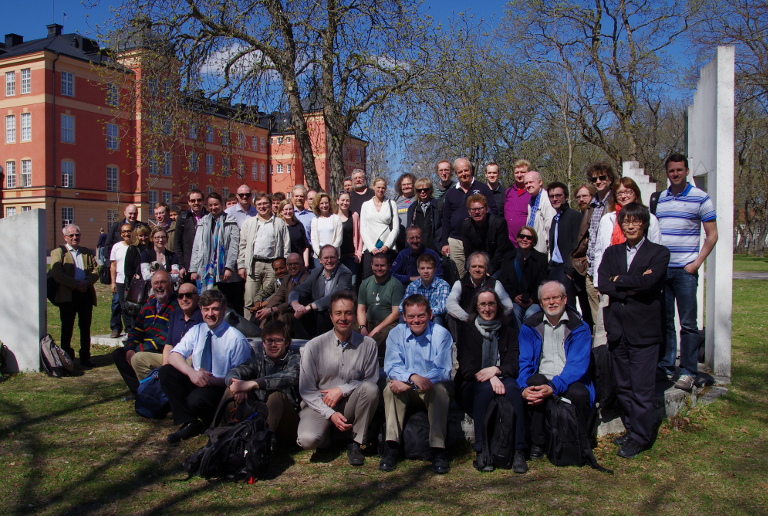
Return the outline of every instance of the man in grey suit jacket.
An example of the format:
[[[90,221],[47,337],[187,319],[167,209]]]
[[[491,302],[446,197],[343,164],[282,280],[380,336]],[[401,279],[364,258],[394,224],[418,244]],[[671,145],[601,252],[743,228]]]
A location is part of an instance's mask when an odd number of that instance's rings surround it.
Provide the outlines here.
[[[320,261],[323,267],[314,269],[307,280],[297,286],[289,295],[288,300],[294,312],[295,319],[298,324],[294,324],[294,336],[301,338],[302,329],[306,331],[307,336],[323,334],[332,328],[328,311],[332,294],[338,291],[352,289],[352,273],[347,267],[340,263],[338,251],[335,247],[329,244],[322,247],[320,251]],[[312,315],[316,318],[314,327],[308,320],[301,320]]]

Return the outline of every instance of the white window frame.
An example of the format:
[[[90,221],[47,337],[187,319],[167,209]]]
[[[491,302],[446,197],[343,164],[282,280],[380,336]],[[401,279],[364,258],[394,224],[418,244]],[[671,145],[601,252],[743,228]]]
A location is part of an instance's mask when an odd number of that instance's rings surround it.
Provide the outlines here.
[[[259,175],[258,177],[259,168],[257,163],[253,163],[251,167],[251,175],[252,181],[258,181]]]
[[[212,155],[206,155],[206,174],[211,175],[214,173],[214,156]]]
[[[168,177],[172,176],[172,172],[173,156],[172,152],[168,151],[164,151],[163,154],[162,171],[162,175]]]
[[[5,186],[7,188],[16,188],[17,181],[16,170],[16,161],[10,160],[5,162],[5,173],[6,177]]]
[[[62,228],[69,224],[73,224],[75,219],[74,218],[74,207],[62,207],[61,210]]]
[[[22,213],[25,212],[30,211],[32,210],[32,206],[22,206],[21,209]]]
[[[117,222],[118,218],[117,211],[116,209],[107,209],[106,219],[107,221],[107,226],[110,226],[116,222]]]
[[[192,172],[198,172],[198,155],[195,151],[191,152],[188,159],[189,165],[189,171]]]
[[[260,181],[266,181],[266,166],[265,164],[261,164],[260,169]]]
[[[156,190],[149,190],[148,192],[148,196],[149,206],[153,206],[158,203],[158,191]]]
[[[117,192],[119,187],[119,170],[117,166],[110,165],[106,167],[106,190],[110,192]]]
[[[214,138],[214,130],[212,126],[207,124],[206,129],[205,141],[213,144]]]
[[[31,68],[26,68],[21,70],[21,94],[27,94],[31,93]]]
[[[162,190],[161,195],[162,202],[166,203],[166,204],[170,205],[172,200],[172,195],[170,191],[163,191]]]
[[[227,177],[231,176],[231,162],[230,158],[226,157],[222,157],[222,176]]]
[[[75,188],[75,163],[70,160],[62,160],[61,165],[61,184],[62,188]]]
[[[5,120],[5,141],[8,145],[8,143],[16,143],[16,115],[6,115]]]
[[[156,150],[149,150],[148,155],[148,173],[151,175],[158,175],[159,171],[158,154]]]
[[[27,142],[32,140],[32,117],[31,113],[20,113],[21,137],[21,142]]]
[[[9,71],[5,73],[5,93],[6,97],[15,96],[16,94],[16,84],[15,71]]]
[[[75,97],[75,81],[73,72],[61,71],[61,72],[60,76],[61,80],[61,87],[60,91],[61,95],[66,96]]]
[[[6,207],[6,217],[11,217],[16,215],[16,207]]]
[[[32,161],[29,159],[22,159],[21,162],[21,187],[32,187]]]
[[[107,106],[118,107],[119,103],[119,86],[113,83],[107,83],[106,98],[105,102]]]
[[[71,115],[63,114],[61,116],[61,141],[64,143],[75,143],[75,117]]]
[[[282,164],[277,164],[277,174],[283,174],[284,172],[284,165]]]
[[[119,129],[117,124],[106,123],[106,146],[108,150],[119,150]]]

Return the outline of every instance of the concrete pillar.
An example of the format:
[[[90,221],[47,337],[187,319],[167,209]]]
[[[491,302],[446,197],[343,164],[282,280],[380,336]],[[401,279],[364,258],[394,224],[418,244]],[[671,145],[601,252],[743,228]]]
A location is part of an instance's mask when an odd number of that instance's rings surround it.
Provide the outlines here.
[[[656,183],[650,180],[650,178],[640,166],[639,162],[635,161],[626,161],[622,163],[622,177],[630,177],[636,182],[641,192],[641,200],[644,205],[649,206],[651,196],[656,190]]]

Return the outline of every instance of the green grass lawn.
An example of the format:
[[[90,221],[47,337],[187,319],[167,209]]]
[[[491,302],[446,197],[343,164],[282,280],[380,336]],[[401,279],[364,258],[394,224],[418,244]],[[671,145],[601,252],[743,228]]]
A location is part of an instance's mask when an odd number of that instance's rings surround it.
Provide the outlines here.
[[[165,436],[175,429],[171,419],[151,422],[134,414],[131,404],[119,401],[126,391],[105,347],[95,349],[94,358],[99,367],[59,381],[41,374],[21,374],[0,382],[0,514],[279,514],[296,512],[328,514],[505,513],[548,514],[768,514],[768,351],[764,307],[768,305],[768,283],[754,280],[735,280],[734,287],[733,342],[733,382],[726,396],[709,405],[696,407],[671,424],[665,422],[653,449],[628,462],[615,456],[616,448],[604,439],[595,451],[599,462],[616,472],[611,477],[587,468],[555,468],[545,461],[529,462],[530,472],[521,476],[505,470],[482,475],[471,468],[473,454],[462,450],[454,452],[449,475],[432,475],[428,463],[408,461],[389,474],[378,471],[378,458],[370,457],[362,468],[347,466],[345,452],[325,454],[317,460],[310,452],[279,450],[274,457],[271,479],[254,484],[210,482],[197,478],[187,481],[180,463],[204,443],[203,437],[175,446],[166,445]],[[105,288],[100,289],[100,302],[94,322],[94,332],[107,332],[109,305]],[[57,315],[53,307],[49,313],[50,332],[58,339]]]
[[[768,272],[768,257],[758,257],[741,254],[734,254],[734,271],[741,272]]]

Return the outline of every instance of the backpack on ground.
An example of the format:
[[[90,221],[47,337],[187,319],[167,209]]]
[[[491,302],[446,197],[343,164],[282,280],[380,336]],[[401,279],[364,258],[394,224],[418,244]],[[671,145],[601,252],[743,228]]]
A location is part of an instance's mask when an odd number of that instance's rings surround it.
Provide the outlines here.
[[[62,348],[57,345],[49,333],[40,341],[40,355],[42,367],[48,376],[59,378],[67,375],[74,370],[74,364],[72,359]]]
[[[156,368],[151,371],[149,375],[140,382],[134,405],[135,410],[140,416],[151,419],[163,419],[170,410],[169,400],[162,390],[159,379],[159,374],[160,368]]]
[[[111,272],[110,265],[105,262],[104,264],[100,265],[99,270],[99,279],[101,284],[111,285]]]
[[[553,395],[546,408],[545,430],[547,435],[546,454],[551,463],[556,466],[582,466],[587,463],[594,469],[609,473],[613,472],[599,465],[591,449],[586,429],[577,416],[575,408],[568,399]]]
[[[186,459],[183,466],[190,478],[196,474],[207,479],[216,478],[223,478],[232,480],[262,478],[267,473],[272,453],[272,442],[273,432],[268,428],[265,416],[261,413],[255,413],[251,417],[232,426],[211,429],[207,433],[210,437],[208,444]]]
[[[512,406],[504,396],[497,396],[493,398],[486,411],[484,424],[483,447],[478,462],[480,468],[491,464],[496,468],[511,469],[515,450],[515,415]]]
[[[403,445],[403,455],[407,459],[425,460],[431,458],[431,449],[429,440],[430,432],[430,426],[427,412],[423,410],[417,410],[406,417],[401,438]]]

